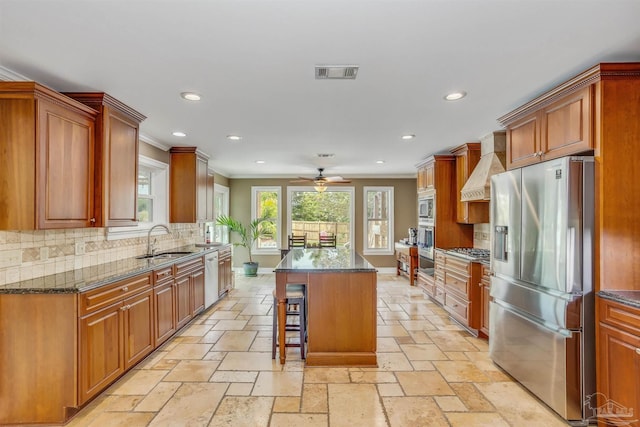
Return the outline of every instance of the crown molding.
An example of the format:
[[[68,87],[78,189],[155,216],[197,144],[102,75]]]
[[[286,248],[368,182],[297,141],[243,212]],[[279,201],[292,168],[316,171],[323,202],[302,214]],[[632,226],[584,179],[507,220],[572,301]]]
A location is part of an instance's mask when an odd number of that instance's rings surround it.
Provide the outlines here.
[[[139,135],[139,140],[147,144],[151,145],[164,151],[168,151],[171,147],[162,143],[151,137],[145,134],[141,133]]]
[[[0,81],[28,81],[32,80],[28,78],[27,77],[20,74],[2,66],[0,66]]]

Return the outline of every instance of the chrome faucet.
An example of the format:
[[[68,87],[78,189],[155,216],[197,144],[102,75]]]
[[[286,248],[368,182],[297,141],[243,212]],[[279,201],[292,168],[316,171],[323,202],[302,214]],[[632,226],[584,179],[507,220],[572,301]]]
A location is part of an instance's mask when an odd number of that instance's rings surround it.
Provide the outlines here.
[[[155,228],[160,227],[164,228],[167,232],[168,234],[172,234],[170,230],[166,225],[162,224],[156,224],[150,228],[148,232],[147,243],[147,256],[153,256],[155,251],[155,248],[152,249],[152,247],[150,239],[151,233]],[[154,246],[155,244],[155,239],[154,241]]]

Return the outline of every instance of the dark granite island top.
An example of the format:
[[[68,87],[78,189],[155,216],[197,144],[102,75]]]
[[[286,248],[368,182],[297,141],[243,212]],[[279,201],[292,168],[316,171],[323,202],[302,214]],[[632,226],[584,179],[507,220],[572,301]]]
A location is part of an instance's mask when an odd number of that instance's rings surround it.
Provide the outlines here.
[[[350,249],[345,248],[327,249],[317,249],[293,248],[282,260],[275,269],[276,272],[299,272],[303,273],[324,272],[356,272],[377,271],[372,265],[358,253]]]
[[[162,251],[158,253],[175,252],[189,252],[179,256],[170,258],[138,259],[134,257],[74,270],[8,284],[0,285],[0,294],[32,294],[41,293],[54,294],[83,292],[121,280],[193,258],[215,251],[225,246],[207,248],[193,245],[188,245],[168,250]]]
[[[282,326],[285,322],[286,284],[302,283],[306,285],[307,311],[307,339],[306,366],[352,366],[377,367],[376,349],[377,345],[376,331],[377,279],[377,271],[369,262],[356,252],[347,248],[325,249],[305,249],[297,248],[290,251],[276,268],[276,296],[278,304],[278,322],[279,328],[280,362],[284,364],[286,359],[285,344],[285,336]]]

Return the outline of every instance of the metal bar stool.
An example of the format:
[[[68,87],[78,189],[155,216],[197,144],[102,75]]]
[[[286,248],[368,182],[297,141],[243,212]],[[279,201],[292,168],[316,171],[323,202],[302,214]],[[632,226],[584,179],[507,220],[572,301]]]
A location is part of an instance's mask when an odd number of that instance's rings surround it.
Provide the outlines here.
[[[278,338],[279,334],[284,334],[288,331],[295,331],[299,332],[299,344],[291,343],[286,343],[286,347],[300,347],[301,359],[305,360],[306,324],[306,314],[307,310],[306,301],[306,285],[302,284],[287,284],[286,302],[285,306],[287,311],[285,325],[278,325],[278,302],[275,289],[273,293],[273,324],[272,347],[272,359],[276,358],[276,350],[278,346]],[[290,316],[298,317],[298,323],[289,323]]]

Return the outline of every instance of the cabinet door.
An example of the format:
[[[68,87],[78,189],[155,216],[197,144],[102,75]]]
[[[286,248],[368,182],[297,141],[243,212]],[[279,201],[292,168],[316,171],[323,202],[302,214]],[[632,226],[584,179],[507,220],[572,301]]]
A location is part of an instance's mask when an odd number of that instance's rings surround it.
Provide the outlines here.
[[[207,187],[208,181],[208,163],[205,158],[198,156],[196,164],[196,194],[197,214],[196,218],[198,222],[202,222],[208,219],[207,212],[208,212],[207,205],[207,201],[208,191]]]
[[[128,369],[147,355],[154,349],[153,312],[153,292],[149,290],[124,301],[123,311],[124,315],[124,349],[125,369]]]
[[[232,289],[233,287],[233,275],[232,260],[230,256],[226,259],[225,264],[225,281],[226,287],[228,291]]]
[[[582,90],[544,108],[542,118],[542,160],[547,160],[573,154],[577,154],[592,149],[591,126],[592,122],[591,115],[591,94],[592,86],[588,86]]]
[[[214,174],[211,172],[207,172],[207,188],[206,195],[207,193],[206,204],[206,217],[207,221],[215,221],[214,212]]]
[[[599,332],[598,385],[598,391],[608,400],[621,407],[634,411],[634,416],[640,405],[640,350],[640,337],[625,332],[600,322]],[[639,426],[639,422],[624,425]],[[607,402],[598,402],[599,407]]]
[[[108,119],[108,130],[105,134],[105,140],[102,150],[102,164],[104,168],[102,190],[105,194],[106,208],[103,213],[107,217],[103,219],[103,226],[127,226],[136,224],[137,212],[138,155],[138,123],[114,112],[110,112]]]
[[[37,196],[37,224],[39,229],[58,228],[79,228],[91,226],[95,219],[93,213],[94,163],[94,121],[84,115],[70,111],[61,106],[41,100],[37,102],[39,136],[38,145],[39,149],[36,171],[37,182],[40,190],[36,192]]]
[[[157,346],[167,340],[176,330],[176,320],[175,311],[176,297],[175,286],[172,280],[163,285],[157,286],[154,290],[155,316],[155,342]]]
[[[538,155],[541,150],[540,135],[540,117],[539,113],[535,113],[512,124],[507,130],[506,136],[507,144],[507,169],[511,169],[538,162],[540,157]]]
[[[425,166],[425,172],[424,170],[425,178],[425,188],[428,189],[433,189],[435,185],[435,167],[434,163],[429,165]]]
[[[190,293],[191,284],[190,275],[186,275],[176,279],[175,286],[176,284],[176,328],[178,329],[185,325],[192,317],[191,304],[191,291]]]
[[[79,350],[79,378],[80,382],[79,389],[79,403],[82,404],[99,392],[105,387],[120,376],[124,371],[123,350],[123,321],[122,310],[123,304],[119,302],[95,313],[80,319],[79,324],[80,333]]]
[[[193,272],[190,277],[191,281],[192,308],[192,313],[194,314],[198,313],[204,309],[205,300],[204,302],[205,282],[204,269]]]

